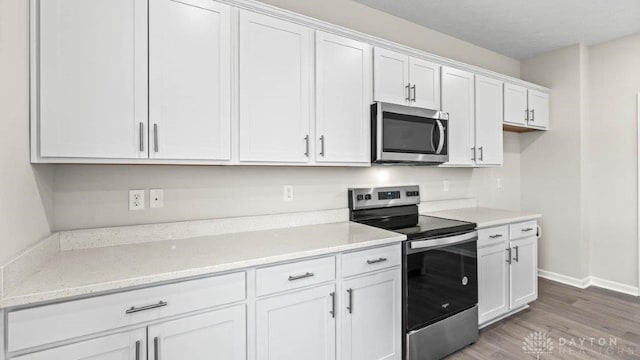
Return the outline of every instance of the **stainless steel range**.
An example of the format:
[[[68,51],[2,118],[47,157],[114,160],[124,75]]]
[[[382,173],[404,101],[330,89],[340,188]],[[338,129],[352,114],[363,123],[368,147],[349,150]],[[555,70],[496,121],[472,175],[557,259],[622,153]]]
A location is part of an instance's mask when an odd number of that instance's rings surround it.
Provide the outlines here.
[[[439,359],[476,341],[478,337],[477,239],[476,224],[472,223],[419,215],[418,210],[420,195],[418,185],[380,188],[357,188],[349,190],[349,204],[351,221],[406,234],[408,239],[403,246],[403,299],[404,359],[409,360]]]

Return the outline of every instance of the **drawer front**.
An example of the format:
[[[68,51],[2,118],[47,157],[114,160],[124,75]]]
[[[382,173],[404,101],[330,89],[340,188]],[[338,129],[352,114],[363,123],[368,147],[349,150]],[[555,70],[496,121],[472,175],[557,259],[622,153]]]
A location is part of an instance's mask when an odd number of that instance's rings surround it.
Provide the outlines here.
[[[257,296],[262,296],[270,294],[335,280],[335,256],[321,258],[263,268],[256,270],[256,288]]]
[[[395,245],[349,253],[342,255],[342,271],[343,277],[348,277],[394,266],[399,266],[402,262],[401,257],[402,259],[400,243]]]
[[[9,312],[8,317],[8,351],[12,352],[64,340],[145,322],[242,300],[246,299],[245,272],[231,274],[159,286],[55,304]]]
[[[510,240],[514,240],[516,239],[529,237],[537,235],[537,221],[529,221],[527,222],[519,223],[510,225]]]
[[[501,226],[483,229],[478,230],[478,248],[492,245],[507,241],[509,240],[509,225],[504,225],[506,226]]]

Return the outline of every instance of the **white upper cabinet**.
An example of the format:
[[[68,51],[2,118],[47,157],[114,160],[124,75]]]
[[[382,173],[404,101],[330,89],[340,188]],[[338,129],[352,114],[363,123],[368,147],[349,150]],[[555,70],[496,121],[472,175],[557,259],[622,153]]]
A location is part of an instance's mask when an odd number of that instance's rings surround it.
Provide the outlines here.
[[[528,93],[529,115],[528,122],[528,126],[543,129],[547,129],[549,126],[549,95],[545,93],[539,91],[533,90],[529,90]]]
[[[370,163],[370,114],[371,92],[371,60],[370,45],[319,31],[316,34],[316,161],[321,162],[354,163]]]
[[[440,109],[440,65],[416,58],[409,57],[410,79],[410,104],[416,107],[431,109]]]
[[[503,83],[497,80],[477,75],[475,76],[475,120],[476,138],[475,138],[477,153],[476,164],[481,165],[502,165],[503,161],[503,134],[502,130],[503,116]]]
[[[440,109],[440,65],[381,48],[374,48],[374,100],[378,101],[431,109]]]
[[[445,165],[471,166],[475,164],[474,125],[474,74],[464,71],[447,67],[442,67],[442,111],[449,113],[449,120],[448,124],[449,128],[449,162]]]
[[[150,358],[166,360],[207,360],[214,359],[237,360],[246,360],[246,326],[245,305],[237,305],[237,306],[149,326],[148,331]]]
[[[40,157],[131,159],[147,157],[146,135],[148,118],[147,105],[147,0],[48,0],[35,2],[39,9],[39,21],[37,28],[35,72],[37,77],[37,84],[34,89],[33,115],[39,122]]]
[[[240,63],[239,67],[240,77],[240,112],[239,116],[240,126],[240,161],[249,162],[269,162],[302,163],[308,162],[311,154],[310,121],[310,96],[312,81],[312,55],[311,29],[288,22],[246,11],[240,11]]]
[[[374,101],[408,105],[409,101],[409,56],[381,48],[374,48]]]
[[[149,2],[149,53],[150,59],[149,64],[150,158],[162,159],[209,160],[229,160],[231,155],[231,102],[230,98],[231,88],[230,7],[210,0],[155,0]]]
[[[522,126],[526,125],[528,119],[527,94],[527,89],[524,87],[508,83],[504,83],[504,122],[510,124],[518,125]]]

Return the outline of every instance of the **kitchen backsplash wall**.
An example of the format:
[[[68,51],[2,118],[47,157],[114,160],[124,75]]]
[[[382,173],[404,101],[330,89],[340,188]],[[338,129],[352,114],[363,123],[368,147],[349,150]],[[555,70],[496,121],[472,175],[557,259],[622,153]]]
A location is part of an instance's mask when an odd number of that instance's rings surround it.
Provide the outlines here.
[[[227,217],[347,208],[346,188],[354,186],[414,184],[421,185],[423,201],[472,197],[478,198],[481,205],[514,209],[520,209],[520,174],[519,135],[505,133],[505,163],[503,168],[475,169],[416,167],[326,168],[235,166],[184,166],[56,165],[54,189],[54,230],[62,230]],[[151,209],[132,211],[128,211],[128,189],[164,188],[164,209]],[[284,201],[283,185],[294,185],[294,201]],[[449,180],[449,192],[443,189],[443,180]],[[497,185],[498,179],[502,179],[502,190]]]

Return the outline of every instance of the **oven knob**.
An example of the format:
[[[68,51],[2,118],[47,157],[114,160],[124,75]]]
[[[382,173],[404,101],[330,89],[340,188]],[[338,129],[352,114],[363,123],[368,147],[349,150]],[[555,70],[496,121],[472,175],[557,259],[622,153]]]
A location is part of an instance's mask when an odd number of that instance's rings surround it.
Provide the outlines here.
[[[361,201],[365,198],[364,197],[363,195],[357,195],[357,201]]]
[[[462,285],[465,286],[468,284],[468,277],[466,276],[465,275],[462,279]]]
[[[371,194],[366,194],[365,196],[365,200],[371,200],[372,198]]]

